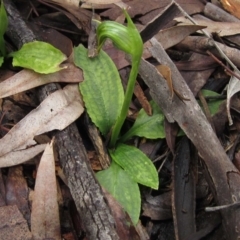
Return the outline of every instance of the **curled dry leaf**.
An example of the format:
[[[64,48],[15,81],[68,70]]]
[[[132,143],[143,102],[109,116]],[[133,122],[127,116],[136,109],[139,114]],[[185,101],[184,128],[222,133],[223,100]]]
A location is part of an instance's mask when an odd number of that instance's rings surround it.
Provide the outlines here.
[[[0,98],[3,98],[21,92],[49,83],[54,82],[79,82],[83,81],[83,77],[82,70],[81,70],[74,65],[70,63],[69,63],[65,65],[68,68],[61,70],[61,71],[50,74],[43,74],[37,73],[31,70],[25,69],[4,81],[0,83]]]
[[[227,112],[229,123],[229,125],[232,125],[233,123],[232,118],[230,112],[230,101],[232,96],[236,93],[240,91],[240,80],[238,79],[234,76],[232,76],[228,85],[227,92]],[[234,71],[235,74],[240,75],[240,73],[236,71]]]
[[[161,73],[164,78],[165,79],[166,79],[169,89],[170,93],[171,99],[173,98],[174,92],[171,76],[171,70],[168,66],[164,65],[160,65],[156,66],[157,70]]]
[[[57,186],[55,172],[55,163],[53,149],[53,141],[47,145],[40,162],[38,169],[36,180],[34,195],[32,204],[31,225],[31,229],[33,236],[34,240],[50,239],[61,240],[59,214],[57,198]]]
[[[69,84],[63,89],[57,91],[48,96],[37,108],[32,111],[23,119],[12,128],[0,141],[0,166],[4,165],[8,165],[7,158],[7,154],[11,155],[14,162],[9,162],[9,165],[13,165],[18,164],[23,162],[22,155],[19,159],[17,153],[25,151],[29,153],[32,148],[28,148],[36,144],[33,140],[34,136],[57,129],[61,130],[65,128],[73,122],[81,115],[84,110],[82,100],[80,96],[77,84]],[[30,159],[30,155],[23,160],[26,161]],[[38,148],[42,148],[41,146],[35,146]]]

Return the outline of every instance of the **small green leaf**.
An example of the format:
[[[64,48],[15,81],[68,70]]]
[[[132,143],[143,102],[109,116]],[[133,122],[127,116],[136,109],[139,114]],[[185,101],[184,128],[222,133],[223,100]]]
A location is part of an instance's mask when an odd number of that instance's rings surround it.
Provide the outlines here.
[[[1,0],[0,13],[0,51],[1,55],[5,56],[6,52],[5,45],[4,37],[3,37],[5,32],[6,32],[8,24],[8,20],[6,11],[2,0]]]
[[[222,99],[210,99],[212,100],[208,100],[207,102],[209,110],[212,116],[218,112],[219,108],[223,101]],[[201,90],[204,97],[212,97],[221,96],[221,95],[215,92],[208,90],[205,89]]]
[[[93,58],[89,58],[87,54],[87,49],[80,45],[74,49],[74,61],[75,65],[79,67],[83,70],[84,74],[84,81],[80,85],[80,90],[88,112],[92,120],[95,124],[100,130],[103,135],[107,134],[115,123],[120,113],[123,102],[124,94],[123,89],[118,71],[111,59],[105,52],[101,51],[97,57]]]
[[[129,175],[132,179],[141,184],[150,187],[154,189],[158,189],[159,182],[158,179],[158,174],[156,169],[152,162],[143,152],[138,149],[134,147],[123,144],[119,144],[115,150],[109,150],[111,156],[113,160],[123,168]]]
[[[147,115],[145,111],[142,109],[140,110],[137,118],[134,124],[130,130],[124,135],[119,139],[123,142],[127,141],[129,139],[134,136],[144,137],[150,139],[165,138],[164,123],[164,116],[157,104],[152,101],[150,103],[152,107],[153,112],[152,116]]]
[[[60,63],[61,63],[68,58],[61,52],[61,51],[54,47],[50,44],[45,42],[36,41],[24,44],[20,50],[9,54],[10,57],[13,57],[13,66],[19,66],[25,68],[31,69],[38,73],[47,74],[56,72],[62,69],[63,68],[59,67]]]
[[[96,174],[98,180],[103,187],[121,204],[124,209],[129,215],[134,225],[136,225],[139,219],[141,202],[140,193],[139,188],[137,183],[131,179],[128,175],[120,166],[113,162],[112,162],[111,166],[106,170],[101,171]]]

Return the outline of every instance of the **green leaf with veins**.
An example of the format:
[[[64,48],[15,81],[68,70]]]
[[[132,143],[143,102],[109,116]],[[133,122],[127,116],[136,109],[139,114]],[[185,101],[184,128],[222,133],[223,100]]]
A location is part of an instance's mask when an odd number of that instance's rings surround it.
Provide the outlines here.
[[[113,160],[123,168],[129,175],[133,180],[143,185],[150,187],[154,189],[158,189],[159,182],[158,177],[158,173],[155,167],[150,159],[140,150],[135,147],[123,144],[119,144],[115,150],[109,150],[111,156]]]
[[[129,215],[134,225],[136,225],[138,221],[140,214],[141,201],[139,188],[137,183],[133,180],[129,176],[120,166],[113,162],[112,162],[111,166],[107,169],[99,172],[95,175],[100,183],[121,205],[124,209]]]
[[[34,71],[39,73],[46,74],[53,73],[63,69],[59,66],[62,62],[66,60],[68,58],[61,51],[50,44],[45,42],[38,41],[34,41],[34,42],[27,43],[23,45],[21,49],[15,52],[10,53],[8,57],[13,57],[13,66],[17,66],[34,70]]]
[[[152,116],[149,116],[142,108],[139,112],[136,120],[134,124],[129,130],[129,131],[124,134],[120,139],[121,142],[124,142],[128,140],[132,137],[135,136],[144,137],[150,139],[165,138],[164,123],[164,114],[155,102],[151,101],[150,103],[152,107],[152,112],[153,110]]]
[[[92,120],[95,124],[100,130],[102,134],[106,136],[110,131],[112,127],[115,123],[120,113],[123,102],[124,94],[123,89],[118,71],[116,67],[111,59],[104,51],[100,51],[99,55],[97,57],[91,58],[88,57],[87,49],[80,45],[74,49],[74,61],[75,65],[79,67],[83,70],[84,76],[84,81],[78,85],[79,87],[88,112]]]

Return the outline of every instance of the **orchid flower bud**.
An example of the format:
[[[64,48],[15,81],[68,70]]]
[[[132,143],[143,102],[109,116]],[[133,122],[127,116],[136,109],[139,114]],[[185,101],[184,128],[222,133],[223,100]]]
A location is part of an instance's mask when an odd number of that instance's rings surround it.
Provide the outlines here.
[[[123,10],[127,20],[127,26],[125,26],[116,22],[110,21],[105,21],[99,24],[98,28],[97,29],[98,45],[98,49],[99,51],[107,38],[111,39],[116,47],[121,50],[129,54],[133,57],[135,58],[136,57],[141,58],[141,57],[143,50],[143,43],[140,35],[137,29],[131,19],[126,10]]]

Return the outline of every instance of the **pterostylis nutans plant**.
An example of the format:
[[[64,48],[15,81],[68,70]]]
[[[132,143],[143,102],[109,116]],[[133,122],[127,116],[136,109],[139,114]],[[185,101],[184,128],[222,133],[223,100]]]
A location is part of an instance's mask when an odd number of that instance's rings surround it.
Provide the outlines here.
[[[106,21],[100,24],[97,29],[98,45],[98,49],[100,49],[107,38],[111,39],[117,48],[123,51],[131,56],[132,66],[126,90],[123,104],[120,115],[117,120],[117,121],[113,127],[109,147],[112,148],[115,146],[117,140],[122,126],[127,115],[128,110],[132,97],[133,93],[139,66],[141,58],[143,51],[143,43],[140,35],[136,27],[127,13],[125,9],[124,11],[127,21],[127,26],[123,26],[123,25],[116,22],[110,21]]]
[[[157,190],[159,184],[157,171],[151,160],[140,150],[132,146],[125,144],[121,140],[120,132],[126,117],[132,97],[143,50],[143,43],[140,35],[138,31],[126,10],[123,10],[127,21],[127,26],[111,21],[105,21],[99,24],[96,30],[97,40],[97,56],[89,56],[87,49],[80,45],[74,49],[74,63],[83,70],[84,76],[84,80],[79,86],[88,113],[92,120],[99,129],[104,137],[108,137],[109,131],[111,134],[108,149],[110,155],[113,161],[108,169],[101,171],[97,173],[97,178],[103,187],[109,191],[120,203],[131,218],[134,225],[138,222],[141,206],[141,198],[138,183],[152,188]],[[130,55],[131,59],[131,69],[127,86],[125,93],[124,92],[120,77],[117,69],[110,57],[101,49],[106,39],[110,39],[117,48]],[[154,106],[153,115],[158,129],[159,125],[160,114],[156,106]],[[134,136],[138,135],[140,129],[145,130],[138,126],[136,130],[127,135],[126,140]],[[146,123],[146,127],[149,120],[144,114],[140,114],[145,118],[140,119],[142,123]]]

